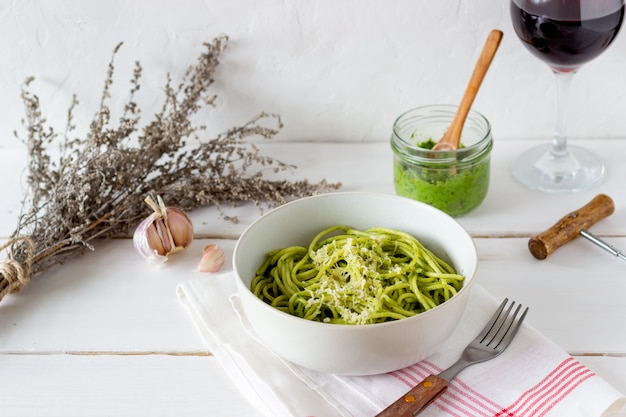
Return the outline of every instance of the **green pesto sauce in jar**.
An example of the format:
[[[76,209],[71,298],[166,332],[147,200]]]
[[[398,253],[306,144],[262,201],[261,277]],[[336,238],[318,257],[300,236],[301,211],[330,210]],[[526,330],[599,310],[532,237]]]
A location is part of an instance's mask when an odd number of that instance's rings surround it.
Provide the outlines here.
[[[447,151],[441,150],[433,150],[437,138],[441,137],[449,127],[457,111],[457,106],[447,105],[430,105],[411,109],[400,115],[394,122],[390,143],[393,153],[393,169],[396,194],[426,203],[453,216],[460,216],[468,213],[480,205],[486,196],[490,180],[490,156],[493,144],[490,124],[486,118],[474,110],[470,110],[464,126],[459,149]]]
[[[451,162],[446,164],[435,163],[431,164],[424,163],[419,166],[409,163],[396,157],[394,161],[394,180],[396,193],[431,205],[453,216],[458,216],[468,213],[479,205],[485,197],[488,190],[490,170],[489,158],[484,158],[469,164]],[[430,139],[417,145],[425,149],[432,149],[436,142]]]

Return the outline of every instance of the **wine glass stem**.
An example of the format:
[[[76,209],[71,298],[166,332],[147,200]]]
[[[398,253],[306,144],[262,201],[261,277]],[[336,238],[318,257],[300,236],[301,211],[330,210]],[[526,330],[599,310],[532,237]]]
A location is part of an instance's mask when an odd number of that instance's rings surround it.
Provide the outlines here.
[[[555,76],[557,101],[556,100],[557,114],[557,121],[554,133],[551,152],[556,156],[564,156],[568,154],[567,143],[566,129],[568,112],[569,98],[571,87],[572,79],[576,71],[566,72],[553,71]]]

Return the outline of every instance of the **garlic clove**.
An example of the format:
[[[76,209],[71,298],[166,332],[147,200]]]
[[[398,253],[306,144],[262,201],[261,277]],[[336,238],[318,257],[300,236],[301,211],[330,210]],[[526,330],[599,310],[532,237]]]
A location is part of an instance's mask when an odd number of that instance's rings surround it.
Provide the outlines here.
[[[171,234],[174,247],[186,248],[193,241],[193,229],[191,221],[187,215],[180,209],[172,207],[168,207],[166,216],[167,227]]]
[[[197,267],[197,271],[202,272],[216,272],[220,270],[224,263],[225,256],[223,250],[214,244],[206,245],[203,251],[203,255]]]
[[[165,252],[157,233],[156,228],[153,223],[152,215],[143,221],[136,229],[133,236],[133,242],[136,249],[150,264],[159,265],[165,263],[167,260],[167,256],[165,256]]]
[[[154,219],[153,220],[154,215],[151,215],[142,221],[137,227],[134,232],[133,237],[133,242],[136,249],[144,256],[148,256],[153,250],[150,243],[148,236],[148,229],[153,225]],[[151,237],[152,240],[152,233],[150,233]]]
[[[157,204],[151,197],[147,197],[145,201],[155,211],[141,222],[135,231],[133,237],[134,245],[138,252],[152,263],[161,264],[167,261],[168,255],[182,250],[189,246],[193,239],[193,228],[191,220],[181,209],[173,207],[166,207],[159,195]]]
[[[160,254],[166,255],[172,252],[175,246],[168,227],[164,218],[160,217],[155,220],[153,224],[156,231],[156,236],[159,240],[158,245],[162,246],[164,253]],[[155,246],[153,249],[157,249]]]
[[[166,255],[169,251],[169,245],[166,247],[161,237],[162,232],[160,231],[164,226],[159,225],[161,219],[159,219],[150,223],[145,231],[145,238],[148,246],[151,250],[151,252],[154,251],[161,255]]]

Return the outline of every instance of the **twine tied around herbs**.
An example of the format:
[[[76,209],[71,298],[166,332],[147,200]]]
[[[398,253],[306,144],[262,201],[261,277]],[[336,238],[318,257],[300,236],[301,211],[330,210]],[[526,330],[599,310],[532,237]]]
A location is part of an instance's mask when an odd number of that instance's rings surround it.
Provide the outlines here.
[[[18,292],[30,281],[31,275],[31,270],[35,248],[35,244],[31,238],[25,236],[21,237],[12,238],[0,247],[0,252],[12,246],[16,243],[22,241],[28,246],[26,252],[27,256],[25,262],[22,263],[12,258],[10,253],[8,259],[0,260],[0,301],[6,295]]]

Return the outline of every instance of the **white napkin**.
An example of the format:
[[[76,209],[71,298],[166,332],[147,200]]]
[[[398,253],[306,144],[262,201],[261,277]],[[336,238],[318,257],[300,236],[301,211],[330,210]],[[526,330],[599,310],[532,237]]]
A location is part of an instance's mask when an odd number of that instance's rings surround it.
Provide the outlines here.
[[[467,311],[457,329],[441,351],[426,360],[398,371],[380,375],[351,377],[320,373],[299,367],[280,358],[256,339],[246,320],[240,305],[232,272],[183,283],[177,289],[179,297],[214,355],[242,393],[260,412],[269,417],[373,417],[428,375],[439,372],[454,363],[464,348],[478,333],[500,303],[477,284],[472,292]],[[447,392],[420,415],[427,416],[505,416],[509,417],[534,416],[592,417],[626,416],[626,398],[595,374],[528,325],[523,325],[517,337],[505,352],[497,358],[468,368],[452,381]]]

